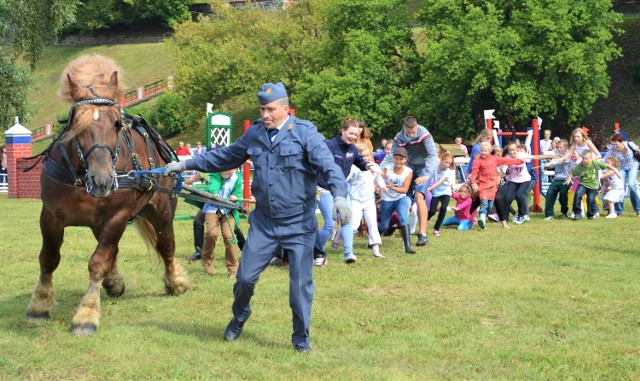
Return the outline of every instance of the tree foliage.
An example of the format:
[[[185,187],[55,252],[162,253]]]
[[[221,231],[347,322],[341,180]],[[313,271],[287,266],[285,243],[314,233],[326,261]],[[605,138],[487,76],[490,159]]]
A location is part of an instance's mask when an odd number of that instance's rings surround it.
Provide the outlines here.
[[[404,0],[300,0],[284,11],[266,11],[249,7],[241,10],[214,4],[215,17],[200,20],[200,23],[185,23],[177,27],[172,47],[176,58],[176,78],[179,90],[197,108],[209,101],[218,107],[223,101],[236,97],[245,97],[255,102],[255,94],[260,84],[271,81],[283,81],[290,92],[292,103],[299,116],[310,119],[326,134],[334,134],[341,119],[348,115],[363,117],[375,132],[392,125],[398,120],[400,110],[398,94],[410,71],[406,59],[416,57]]]
[[[303,0],[297,2],[291,11],[267,11],[251,7],[240,10],[223,5],[221,1],[212,5],[215,16],[203,18],[197,23],[186,22],[176,27],[174,40],[169,43],[175,57],[175,75],[178,92],[188,99],[194,109],[201,109],[205,103],[210,102],[219,108],[222,102],[236,98],[249,98],[254,102],[259,85],[265,82],[284,81],[290,92],[294,90],[297,82],[304,72],[317,66],[316,59],[310,52],[317,37],[317,23],[313,16],[314,1]]]
[[[17,59],[24,58],[29,64],[31,70],[35,69],[40,60],[45,43],[55,38],[62,29],[73,22],[77,0],[5,0],[0,2],[0,38],[10,40],[11,45],[0,45],[0,130],[4,130],[13,123],[13,116],[20,116],[24,121],[29,119],[26,98],[26,94],[30,87],[29,73],[28,69],[19,68],[16,64]]]
[[[598,97],[607,95],[610,80],[607,71],[607,64],[621,53],[612,41],[614,34],[619,32],[615,25],[621,20],[620,15],[611,11],[611,0],[589,0],[578,2],[567,0],[502,0],[489,2],[482,0],[425,0],[419,18],[426,26],[425,52],[420,72],[421,79],[407,99],[411,112],[426,116],[435,124],[448,127],[448,138],[458,134],[469,136],[474,129],[475,121],[484,109],[496,109],[498,117],[509,124],[527,125],[533,117],[540,116],[560,131],[569,129],[589,112]]]
[[[475,134],[484,109],[497,109],[496,115],[506,126],[527,126],[533,117],[539,116],[560,133],[574,126],[587,114],[598,97],[607,95],[610,80],[606,65],[621,53],[613,41],[620,15],[612,11],[611,0],[587,0],[579,2],[567,0],[424,0],[416,19],[422,24],[416,28],[407,14],[407,0],[301,0],[282,11],[267,11],[250,7],[240,10],[225,6],[219,1],[213,5],[215,16],[202,19],[200,23],[186,22],[177,27],[173,48],[177,63],[175,72],[181,95],[187,97],[192,107],[202,108],[207,101],[219,106],[231,100],[243,99],[254,104],[257,87],[267,81],[284,81],[298,115],[311,120],[328,136],[333,135],[342,118],[348,115],[364,118],[374,132],[388,135],[396,131],[405,115],[412,114],[443,141],[459,135],[469,138]]]
[[[149,117],[149,122],[157,128],[164,137],[171,137],[185,130],[185,128],[193,123],[194,118],[189,107],[186,107],[184,99],[171,92],[159,98]]]
[[[190,16],[188,5],[192,2],[188,0],[81,0],[77,15],[77,21],[69,31],[85,34],[94,34],[105,30],[123,28],[128,28],[139,25],[154,24],[170,27],[177,23],[187,20]]]
[[[323,61],[320,72],[310,72],[299,82],[297,91],[292,97],[298,107],[301,115],[313,120],[327,136],[336,132],[341,120],[348,115],[364,118],[373,132],[394,131],[401,117],[400,92],[402,87],[406,86],[411,75],[411,59],[416,56],[404,0],[338,0],[323,3],[318,12],[324,21],[323,34],[317,49]]]

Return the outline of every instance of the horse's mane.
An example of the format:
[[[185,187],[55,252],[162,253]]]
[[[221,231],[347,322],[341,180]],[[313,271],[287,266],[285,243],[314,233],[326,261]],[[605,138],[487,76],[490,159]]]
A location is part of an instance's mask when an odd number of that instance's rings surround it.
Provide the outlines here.
[[[118,102],[124,93],[124,86],[122,80],[122,70],[112,59],[96,54],[90,54],[81,56],[73,60],[63,71],[61,75],[61,88],[59,94],[62,99],[71,102],[91,98],[108,98]],[[69,140],[88,128],[92,123],[96,105],[82,105],[77,107],[74,112],[74,119],[72,128],[65,135],[62,140]],[[117,83],[114,87],[110,82],[114,73],[116,73]]]

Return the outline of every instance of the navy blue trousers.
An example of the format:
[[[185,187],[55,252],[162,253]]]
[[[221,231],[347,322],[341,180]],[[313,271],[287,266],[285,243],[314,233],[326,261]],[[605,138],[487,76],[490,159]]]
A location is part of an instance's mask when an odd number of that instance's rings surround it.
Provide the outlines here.
[[[258,210],[254,210],[250,215],[249,220],[250,226],[247,239],[243,249],[234,289],[234,302],[231,310],[238,321],[245,321],[251,313],[250,301],[261,273],[266,269],[274,253],[282,250],[288,255],[290,284],[289,285],[289,301],[292,312],[293,333],[292,338],[292,344],[303,347],[309,347],[309,331],[314,290],[313,276],[313,251],[317,226],[317,220],[313,209],[300,215],[286,218],[276,219],[265,215]]]

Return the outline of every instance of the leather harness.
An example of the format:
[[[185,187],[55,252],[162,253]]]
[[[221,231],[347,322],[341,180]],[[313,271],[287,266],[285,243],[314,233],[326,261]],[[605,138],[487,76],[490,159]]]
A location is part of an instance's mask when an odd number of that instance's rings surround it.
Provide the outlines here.
[[[106,98],[91,98],[77,101],[72,105],[69,117],[66,122],[64,129],[54,141],[41,153],[30,158],[42,157],[35,164],[23,171],[27,172],[37,165],[40,160],[44,158],[44,172],[51,177],[59,181],[76,186],[83,186],[90,192],[90,186],[87,180],[88,164],[85,159],[97,148],[104,148],[110,151],[112,159],[112,169],[115,174],[112,190],[120,188],[134,188],[144,193],[149,192],[159,192],[169,194],[171,198],[176,197],[176,185],[170,188],[161,186],[158,181],[160,175],[142,174],[134,173],[137,171],[144,172],[139,156],[136,152],[135,140],[132,135],[133,131],[143,137],[147,150],[149,168],[154,169],[159,162],[158,154],[164,162],[171,163],[173,151],[156,130],[149,126],[143,118],[137,115],[133,116],[121,114],[121,126],[114,149],[103,143],[93,145],[84,154],[76,139],[75,144],[76,152],[83,164],[84,173],[77,173],[65,146],[60,141],[71,124],[76,106],[87,104],[102,106],[113,106],[117,104],[114,100]],[[115,167],[122,143],[131,153],[131,161],[134,169],[130,171],[117,171]],[[57,144],[60,149],[64,163],[55,162],[50,156],[50,152]]]

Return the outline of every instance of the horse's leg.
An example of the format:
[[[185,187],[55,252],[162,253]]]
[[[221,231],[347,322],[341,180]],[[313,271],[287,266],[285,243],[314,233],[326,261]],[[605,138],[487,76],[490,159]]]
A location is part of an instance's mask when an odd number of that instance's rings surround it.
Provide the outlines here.
[[[110,270],[104,279],[102,284],[107,294],[111,297],[119,297],[124,294],[125,290],[125,283],[123,278],[118,271],[117,266],[117,258],[119,251],[117,247],[113,257],[112,264]]]
[[[162,259],[165,265],[165,270],[164,283],[167,294],[172,295],[179,295],[187,291],[189,287],[189,280],[183,267],[175,261],[175,243],[173,225],[168,223],[157,235],[157,241],[156,248]]]
[[[52,214],[48,212],[43,208],[40,219],[40,226],[42,238],[42,247],[39,255],[40,275],[27,308],[26,319],[34,321],[48,319],[50,310],[55,301],[52,278],[53,274],[60,262],[60,248],[63,242],[64,231],[64,227],[62,223],[54,218]]]
[[[104,280],[111,271],[113,262],[113,256],[117,253],[119,240],[124,232],[126,225],[126,221],[119,221],[114,218],[106,225],[97,229],[101,232],[97,248],[92,255],[90,259],[88,269],[89,269],[90,283],[87,292],[83,298],[77,311],[72,320],[72,325],[70,330],[71,334],[78,336],[89,335],[95,333],[99,325],[100,313],[100,291]]]
[[[124,294],[125,290],[125,286],[124,279],[118,271],[117,266],[117,260],[119,249],[116,245],[115,251],[112,257],[111,267],[110,267],[109,271],[103,280],[102,285],[104,288],[106,293],[111,297],[119,297]],[[100,236],[100,229],[92,229],[93,233],[96,239],[99,240]]]
[[[144,217],[139,216],[136,223],[140,233],[147,242],[155,242],[155,249],[163,260],[165,267],[164,283],[167,294],[172,295],[179,295],[185,292],[189,286],[189,280],[183,267],[175,261],[175,244],[173,224],[173,214],[170,207],[169,200],[166,205],[160,209],[164,211],[163,213],[158,212],[158,209],[147,209]]]

